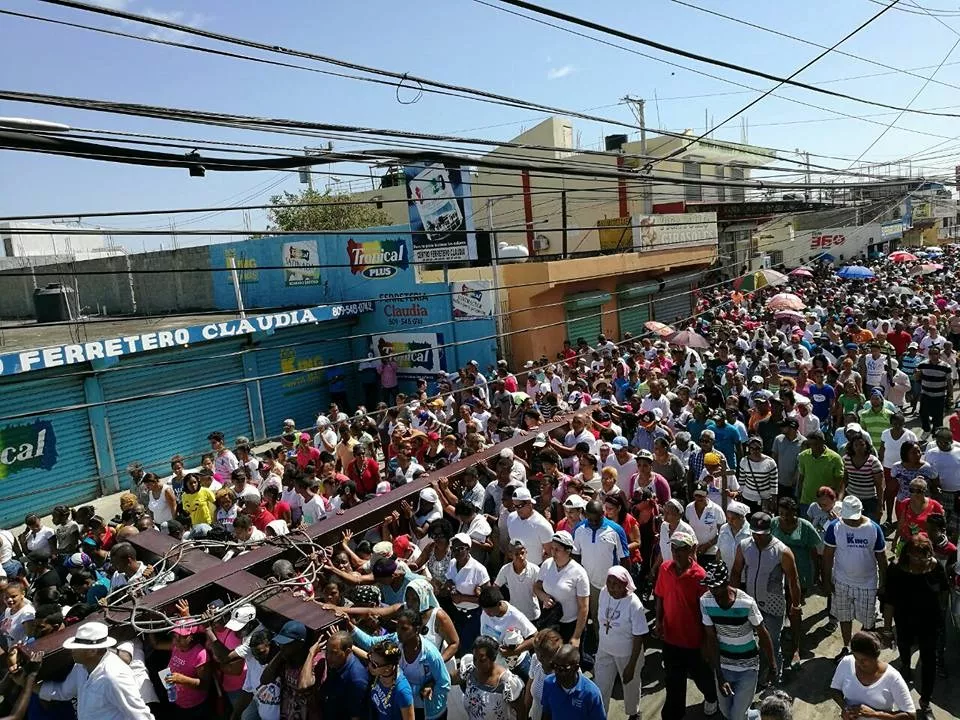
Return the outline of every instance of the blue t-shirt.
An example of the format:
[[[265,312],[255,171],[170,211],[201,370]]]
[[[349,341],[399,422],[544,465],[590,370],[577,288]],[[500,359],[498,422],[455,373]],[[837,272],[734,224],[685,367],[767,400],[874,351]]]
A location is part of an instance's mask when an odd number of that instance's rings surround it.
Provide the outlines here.
[[[412,706],[414,702],[412,688],[403,673],[398,673],[396,681],[392,688],[386,688],[378,681],[374,683],[371,693],[371,707],[378,720],[401,720],[401,709]]]
[[[541,703],[544,709],[550,712],[552,720],[606,720],[606,715],[599,689],[595,683],[580,673],[577,683],[571,690],[564,689],[558,682],[555,675],[549,675],[544,680]]]
[[[809,397],[811,401],[812,409],[813,414],[823,422],[829,418],[830,405],[835,398],[835,389],[830,385],[825,383],[822,389],[811,383],[808,387]]]
[[[691,435],[691,440],[695,443],[699,442],[700,436],[705,429],[709,429],[713,430],[715,425],[712,420],[699,421],[692,417],[687,423],[686,430]]]
[[[735,427],[725,423],[723,427],[716,425],[711,430],[715,433],[715,440],[714,445],[716,450],[720,451],[726,458],[727,466],[733,468],[737,467],[736,447],[740,440],[740,433]]]

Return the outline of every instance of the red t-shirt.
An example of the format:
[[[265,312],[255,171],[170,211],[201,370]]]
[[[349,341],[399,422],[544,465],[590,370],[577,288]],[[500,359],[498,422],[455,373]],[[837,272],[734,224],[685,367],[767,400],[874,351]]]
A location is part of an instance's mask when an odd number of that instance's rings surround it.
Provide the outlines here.
[[[910,506],[910,497],[897,502],[898,531],[901,538],[908,541],[914,534],[926,533],[926,518],[932,514],[944,514],[944,509],[938,501],[929,498],[926,506],[921,513],[914,513]]]
[[[354,482],[357,487],[358,494],[361,498],[368,494],[375,493],[380,477],[380,470],[379,463],[373,458],[367,457],[363,462],[362,466],[358,469],[356,461],[350,463],[347,468],[347,477]]]
[[[296,454],[296,462],[298,467],[302,470],[306,468],[308,464],[313,464],[315,468],[319,469],[321,451],[314,446],[299,449]]]
[[[256,516],[251,516],[252,523],[258,530],[265,531],[267,525],[277,519],[272,513],[261,506],[260,511]]]
[[[678,576],[674,571],[675,561],[669,559],[661,565],[654,590],[655,595],[660,599],[663,605],[663,618],[660,633],[662,639],[671,645],[691,649],[700,647],[703,639],[703,627],[699,599],[707,590],[700,582],[706,575],[705,570],[694,561],[690,567]]]
[[[951,431],[954,442],[960,442],[960,415],[954,414],[949,417],[949,428]]]
[[[896,332],[894,331],[887,334],[886,339],[894,348],[898,356],[902,356],[905,352],[907,347],[912,340],[912,336],[908,332],[904,331]]]
[[[578,353],[571,348],[567,348],[567,349],[563,351],[563,356],[568,367],[575,368],[577,363]]]

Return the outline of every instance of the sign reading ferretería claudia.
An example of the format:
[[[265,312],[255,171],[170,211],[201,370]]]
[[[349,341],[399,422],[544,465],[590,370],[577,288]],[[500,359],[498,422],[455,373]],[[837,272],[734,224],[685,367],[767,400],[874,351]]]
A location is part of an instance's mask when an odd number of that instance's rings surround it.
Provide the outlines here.
[[[28,350],[0,355],[0,375],[12,375],[36,370],[80,364],[96,360],[106,360],[138,353],[186,346],[204,342],[345,318],[374,311],[374,303],[370,301],[318,306],[186,327],[166,329],[122,337]]]

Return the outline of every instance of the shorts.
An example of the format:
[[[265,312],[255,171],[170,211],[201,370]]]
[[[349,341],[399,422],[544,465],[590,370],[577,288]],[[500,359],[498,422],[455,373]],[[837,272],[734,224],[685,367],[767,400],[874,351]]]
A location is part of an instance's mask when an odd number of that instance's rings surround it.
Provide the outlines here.
[[[840,582],[835,582],[832,598],[832,613],[838,622],[851,622],[855,620],[859,621],[865,630],[870,630],[874,627],[876,612],[877,589],[844,584]]]

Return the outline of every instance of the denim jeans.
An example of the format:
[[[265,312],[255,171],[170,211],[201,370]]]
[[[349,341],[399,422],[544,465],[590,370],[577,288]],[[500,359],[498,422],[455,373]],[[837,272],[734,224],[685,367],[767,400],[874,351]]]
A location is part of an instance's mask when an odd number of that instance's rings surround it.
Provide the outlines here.
[[[718,685],[718,702],[720,711],[726,720],[745,720],[747,712],[755,696],[758,682],[759,673],[758,669],[739,671],[721,669],[720,673],[723,678],[730,686],[733,692],[730,696],[723,696]]]
[[[781,649],[781,635],[784,622],[784,616],[766,612],[762,612],[765,627],[770,635],[773,647],[774,655],[777,666],[775,670],[775,678],[779,679],[782,672],[783,661]],[[765,665],[767,661],[765,657],[761,656],[761,663]]]

